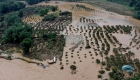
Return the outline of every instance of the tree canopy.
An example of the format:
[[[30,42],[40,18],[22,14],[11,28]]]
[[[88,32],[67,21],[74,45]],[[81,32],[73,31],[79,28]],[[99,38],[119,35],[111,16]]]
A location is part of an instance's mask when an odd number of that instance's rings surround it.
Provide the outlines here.
[[[32,34],[32,27],[26,24],[15,24],[15,25],[11,27],[7,30],[5,31],[4,38],[4,42],[7,43],[20,43],[26,38],[30,38]]]
[[[25,38],[21,43],[22,51],[23,49],[24,54],[28,54],[29,52],[29,50],[32,44],[33,44],[33,40],[30,38]]]
[[[27,3],[31,5],[36,4],[45,0],[26,0]]]
[[[56,14],[50,14],[46,15],[43,19],[43,21],[53,20],[59,16]]]
[[[78,68],[74,65],[72,65],[71,64],[70,69],[75,70]]]
[[[25,8],[26,5],[25,4],[21,2],[11,1],[6,1],[8,2],[4,1],[6,2],[0,2],[0,13],[4,13],[3,14],[14,11],[17,11],[21,9]]]
[[[47,15],[47,14],[49,11],[49,9],[43,9],[39,11],[40,16],[42,16]]]

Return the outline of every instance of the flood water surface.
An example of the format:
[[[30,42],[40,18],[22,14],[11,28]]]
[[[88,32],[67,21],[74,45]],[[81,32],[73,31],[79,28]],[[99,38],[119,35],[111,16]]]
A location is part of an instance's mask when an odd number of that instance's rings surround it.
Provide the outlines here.
[[[85,49],[84,46],[86,45],[81,45],[76,48],[74,53],[69,50],[72,46],[71,43],[74,43],[74,40],[70,40],[72,39],[79,40],[83,42],[83,38],[84,37],[78,36],[72,36],[72,35],[67,38],[68,39],[70,39],[66,41],[72,41],[69,43],[70,42],[65,43],[67,44],[64,48],[63,57],[62,57],[64,68],[64,70],[60,70],[60,64],[59,60],[56,64],[52,65],[49,65],[49,67],[45,69],[35,64],[30,64],[21,60],[11,60],[11,61],[3,59],[0,59],[0,80],[57,80],[99,80],[101,80],[97,78],[98,72],[98,70],[101,69],[101,66],[97,64],[96,63],[95,59],[101,59],[101,57],[99,56],[95,56],[95,53],[93,49]],[[90,5],[89,4],[81,3],[60,2],[56,4],[56,3],[52,1],[53,2],[47,3],[43,2],[36,5],[57,5],[61,11],[63,11],[67,10],[72,12],[73,21],[72,24],[74,28],[77,28],[77,24],[80,24],[79,20],[81,16],[86,18],[88,19],[92,19],[96,24],[100,26],[107,25],[125,25],[138,26],[140,25],[140,21],[135,19],[131,17],[121,15],[111,12],[106,11]],[[129,46],[131,36],[129,35],[114,34],[114,36],[118,37],[118,40],[122,43],[127,46]],[[78,4],[84,5],[87,7],[95,9],[95,11],[88,11],[82,10],[84,11],[79,11],[71,10],[71,5],[75,5]],[[77,69],[77,73],[73,75],[74,74],[71,74],[70,64],[73,64],[74,60],[76,63]],[[133,49],[137,54],[136,53],[137,58],[139,56],[140,58],[140,51]],[[18,57],[22,57],[21,55],[17,54],[16,54],[12,56]],[[94,56],[90,56],[89,52],[90,50],[93,55]],[[66,58],[65,53],[68,52],[68,58]],[[90,24],[82,24],[80,25],[88,26]],[[47,64],[47,61],[43,61],[42,63]],[[107,72],[106,75],[103,77],[108,77]],[[76,34],[80,35],[81,34],[79,33]],[[69,62],[69,64],[65,64],[68,62]],[[81,33],[82,36],[83,36],[83,33]],[[81,50],[80,47],[83,47]],[[79,54],[78,56],[78,52],[79,50]],[[85,57],[86,54],[86,59]],[[72,57],[73,55],[73,59]]]

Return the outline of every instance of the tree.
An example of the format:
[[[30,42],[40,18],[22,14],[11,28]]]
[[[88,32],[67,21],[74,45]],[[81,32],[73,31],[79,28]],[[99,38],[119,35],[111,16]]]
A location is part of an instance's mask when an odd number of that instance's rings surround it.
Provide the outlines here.
[[[104,74],[106,72],[103,70],[99,70],[99,71],[100,74]]]
[[[98,78],[102,78],[102,75],[98,75]]]
[[[7,43],[18,43],[18,44],[22,42],[25,38],[30,38],[32,34],[33,31],[31,26],[30,26],[26,24],[16,24],[12,26],[7,30],[5,31],[4,36],[4,42]]]
[[[24,54],[28,54],[29,52],[29,50],[32,44],[33,44],[33,40],[30,38],[26,38],[22,41],[24,42],[21,42],[21,46],[24,53]]]
[[[99,59],[98,59],[96,59],[96,63],[98,63],[99,65],[100,61]]]
[[[31,5],[36,4],[45,0],[26,0],[27,3]]]
[[[18,13],[18,15],[19,17],[23,17],[23,11],[21,9]]]
[[[72,71],[71,73],[73,74],[73,72],[74,74],[77,68],[75,65],[71,65],[70,68]]]
[[[140,77],[136,77],[134,78],[130,78],[127,80],[140,80]]]
[[[39,13],[40,15],[41,16],[48,15],[46,14],[50,11],[47,9],[42,9],[42,11],[41,9]]]
[[[53,12],[57,10],[59,8],[56,6],[52,6],[51,8]]]
[[[51,21],[58,17],[58,15],[56,14],[50,14],[46,16],[43,18],[43,21],[47,21],[50,20]]]
[[[46,3],[51,0],[45,0]]]
[[[7,13],[14,11],[17,11],[21,9],[25,8],[26,5],[22,2],[11,1],[5,0],[5,1],[0,3],[1,7],[0,5],[0,12],[4,14]]]
[[[16,23],[21,23],[22,22],[21,18],[16,15],[11,15],[13,16],[9,15],[7,21],[8,25],[10,26]]]
[[[4,21],[4,16],[0,16],[0,22]]]

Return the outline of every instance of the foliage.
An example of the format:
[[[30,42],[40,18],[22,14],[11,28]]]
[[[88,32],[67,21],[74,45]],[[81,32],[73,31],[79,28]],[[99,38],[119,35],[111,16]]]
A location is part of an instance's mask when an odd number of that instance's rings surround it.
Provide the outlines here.
[[[71,2],[76,2],[81,1],[83,0],[65,0]]]
[[[99,59],[98,59],[96,59],[96,63],[98,63],[99,65],[100,61]]]
[[[32,44],[33,44],[33,40],[30,38],[26,38],[21,42],[21,46],[24,53],[25,54],[29,53],[29,50]]]
[[[43,19],[43,21],[49,21],[50,20],[51,21],[58,17],[58,15],[56,14],[50,14],[46,15]]]
[[[23,17],[23,11],[21,9],[18,13],[18,15],[19,17]]]
[[[17,11],[21,9],[25,8],[26,5],[25,4],[21,2],[11,1],[7,1],[3,2],[0,2],[0,6],[1,4],[0,9],[0,13],[4,14],[7,13],[14,11]]]
[[[47,9],[43,9],[39,11],[39,15],[42,16],[47,15],[47,14],[49,10]]]
[[[57,33],[46,33],[48,34],[43,34],[43,38],[46,40],[51,39],[49,40],[56,41],[56,39]]]
[[[26,0],[27,3],[31,5],[36,4],[45,0]]]
[[[100,70],[99,72],[100,74],[104,74],[106,72],[104,70]]]
[[[7,56],[8,61],[9,60],[12,60],[12,58],[10,54]]]
[[[127,5],[131,7],[132,7],[133,10],[135,10],[135,14],[134,17],[138,19],[140,19],[140,14],[139,16],[140,10],[140,0],[109,0],[107,1],[115,2]]]
[[[52,6],[51,9],[53,12],[57,10],[58,8],[58,6]]]
[[[13,24],[20,23],[22,22],[21,18],[16,15],[12,15],[12,17],[10,14],[7,18],[7,20],[6,20],[9,26],[12,26]]]
[[[32,34],[32,27],[26,24],[15,24],[15,25],[11,27],[7,30],[5,31],[4,38],[5,43],[20,43],[26,38],[30,38]]]
[[[98,78],[102,78],[102,75],[98,75]]]
[[[70,69],[75,70],[78,68],[74,65],[72,65],[71,64]]]
[[[67,11],[63,11],[65,12],[60,12],[59,14],[60,16],[63,15],[67,15],[71,13]]]
[[[134,78],[130,78],[127,80],[140,80],[140,77],[136,77]]]

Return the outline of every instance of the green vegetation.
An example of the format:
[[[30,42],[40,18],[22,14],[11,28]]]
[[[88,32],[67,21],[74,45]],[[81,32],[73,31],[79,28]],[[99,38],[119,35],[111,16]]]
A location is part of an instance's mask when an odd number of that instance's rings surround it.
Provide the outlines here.
[[[32,27],[26,24],[14,24],[16,25],[12,26],[5,32],[4,37],[4,43],[20,43],[26,38],[30,38],[32,34]]]
[[[57,9],[58,11],[58,6],[52,6],[51,9],[54,13]]]
[[[36,4],[45,0],[26,0],[27,3],[31,5]]]
[[[96,59],[96,63],[98,63],[99,65],[100,61],[99,59],[98,59]]]
[[[30,38],[26,38],[21,42],[21,46],[24,53],[25,54],[29,53],[29,50],[32,44],[33,44],[33,40]]]
[[[73,74],[77,73],[76,72],[77,67],[75,65],[71,65],[70,68],[72,70],[71,73]]]
[[[134,78],[130,78],[127,80],[140,80],[140,77],[136,77]]]
[[[61,0],[64,1],[73,2],[77,2],[82,1],[84,0]]]
[[[98,75],[98,78],[102,78],[102,75]]]
[[[140,19],[140,0],[109,0],[107,1],[115,2],[127,5],[131,7],[133,11],[134,9],[135,13],[134,17],[138,19]]]
[[[106,59],[107,67],[105,68],[107,71],[111,69],[111,72],[109,72],[109,75],[111,79],[115,80],[119,80],[124,78],[124,77],[123,73],[121,69],[122,69],[122,66],[127,64],[133,66],[136,70],[133,72],[137,74],[138,77],[139,75],[139,69],[140,65],[139,64],[139,60],[137,58],[133,60],[131,56],[135,55],[132,53],[134,52],[128,51],[128,53],[122,54],[121,54],[119,49],[118,48],[114,48],[113,51],[115,54],[116,55],[111,55],[108,57],[106,57]]]
[[[104,70],[100,70],[99,72],[100,74],[104,74],[106,72]]]
[[[27,3],[31,5],[39,3],[43,1],[47,2],[51,0],[26,0]],[[62,0],[60,1],[65,1],[74,2],[83,1],[81,0]]]
[[[88,11],[93,11],[95,10],[88,7],[84,6],[86,5],[77,4],[75,5],[71,5],[72,9],[71,7],[72,10],[81,11],[83,10]]]
[[[39,11],[40,16],[42,16],[47,15],[47,14],[49,10],[47,9],[43,9]]]
[[[72,13],[67,11],[65,12],[61,12],[49,14],[46,14],[50,11],[54,11],[58,10],[58,7],[56,6],[52,6],[48,5],[44,6],[39,6],[29,7],[25,8],[25,4],[24,3],[12,0],[8,0],[9,2],[6,1],[0,2],[1,6],[2,9],[0,9],[1,13],[0,14],[0,42],[2,43],[2,47],[7,51],[7,46],[5,45],[12,45],[8,47],[9,48],[13,47],[13,45],[23,50],[23,53],[28,57],[37,59],[41,60],[51,58],[54,56],[59,57],[57,58],[61,59],[63,55],[63,49],[65,45],[65,40],[63,35],[59,35],[60,31],[63,31],[65,26],[69,24],[71,22],[68,20],[72,20]],[[35,20],[36,25],[30,24],[30,22],[34,21],[35,17],[34,19],[33,15],[36,16],[36,15],[40,17],[40,16],[44,17],[43,20],[42,20],[38,18],[39,22]],[[8,9],[9,8],[5,9],[10,11],[4,11],[2,10],[5,5],[10,5],[11,7]],[[32,1],[33,3],[29,3],[31,4],[35,4],[34,3],[34,1],[39,2],[37,0],[27,0],[28,2]],[[11,5],[12,1],[13,2],[12,7]],[[27,23],[23,23],[26,22],[28,22]],[[8,7],[10,6],[5,6]],[[19,9],[14,9],[17,8]],[[11,10],[9,10],[10,9],[11,8]],[[53,27],[52,25],[53,23]],[[46,27],[47,25],[47,29]],[[56,20],[57,19],[59,20]],[[25,20],[27,21],[24,21]],[[29,25],[28,23],[29,22]],[[35,27],[37,28],[34,28]]]
[[[0,14],[5,14],[10,12],[17,11],[21,9],[25,8],[26,5],[25,4],[21,2],[17,2],[13,0],[10,0],[6,1],[6,0],[2,2],[0,0],[0,6],[1,4],[0,9]]]
[[[56,14],[50,14],[46,15],[43,19],[43,21],[51,21],[58,17],[58,15]]]
[[[21,44],[23,52],[26,54],[29,53],[29,49],[31,46],[33,42],[32,38],[31,40],[32,31],[33,33],[32,27],[26,24],[14,24],[16,25],[12,26],[7,30],[6,31],[3,38],[3,43],[8,43]]]
[[[84,48],[88,49],[91,48],[89,44],[89,41],[86,41],[86,47]]]

